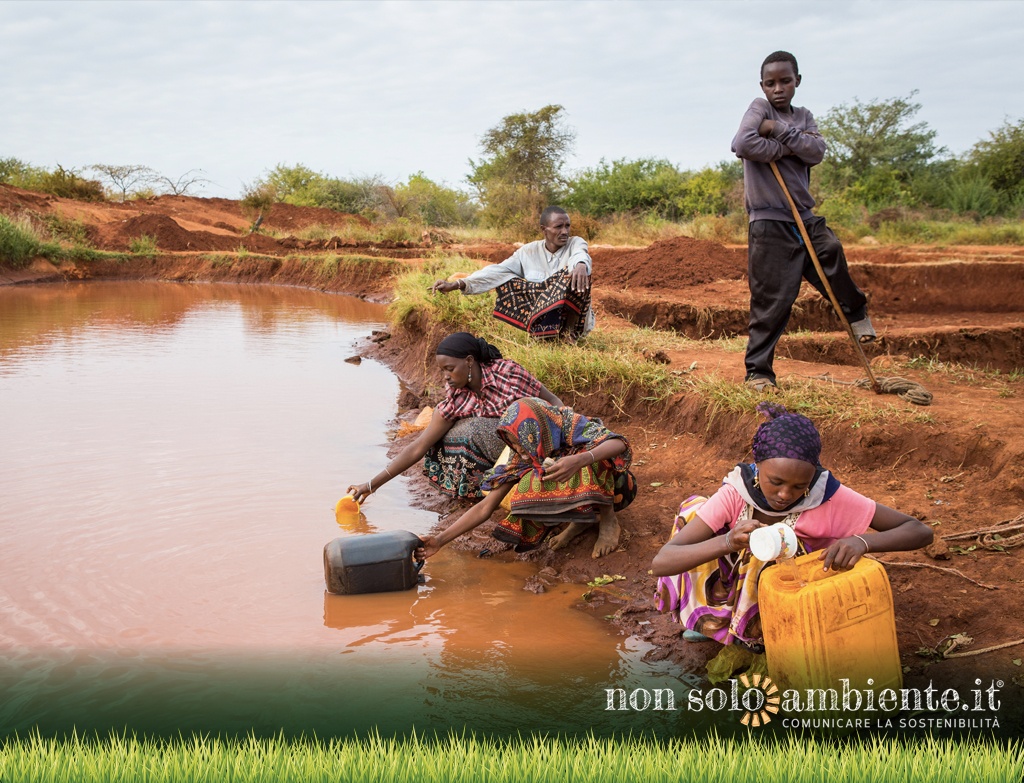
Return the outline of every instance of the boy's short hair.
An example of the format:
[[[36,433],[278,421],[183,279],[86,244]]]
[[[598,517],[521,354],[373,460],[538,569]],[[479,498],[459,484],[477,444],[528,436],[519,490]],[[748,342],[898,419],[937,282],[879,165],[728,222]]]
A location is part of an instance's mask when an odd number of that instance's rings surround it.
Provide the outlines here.
[[[789,52],[780,50],[772,53],[767,56],[762,63],[760,73],[763,76],[764,69],[768,64],[780,62],[788,62],[792,64],[795,75],[799,75],[799,69],[795,56]]]

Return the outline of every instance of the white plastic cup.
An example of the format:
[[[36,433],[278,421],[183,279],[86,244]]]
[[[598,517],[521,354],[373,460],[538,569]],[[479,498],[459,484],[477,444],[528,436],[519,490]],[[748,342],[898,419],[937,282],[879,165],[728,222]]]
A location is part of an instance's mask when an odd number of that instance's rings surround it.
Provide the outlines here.
[[[784,523],[777,523],[769,526],[758,528],[751,532],[749,538],[749,549],[754,556],[763,562],[794,557],[797,551],[797,539],[794,529]]]

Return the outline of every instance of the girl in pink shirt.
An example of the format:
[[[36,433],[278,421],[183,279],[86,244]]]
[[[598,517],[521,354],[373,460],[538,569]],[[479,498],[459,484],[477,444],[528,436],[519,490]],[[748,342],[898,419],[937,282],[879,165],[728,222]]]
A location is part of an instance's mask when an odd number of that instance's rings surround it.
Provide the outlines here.
[[[800,554],[821,550],[822,569],[849,569],[867,552],[910,550],[925,546],[932,541],[933,530],[916,519],[875,502],[846,487],[820,465],[821,438],[813,423],[803,415],[789,413],[780,405],[761,403],[757,409],[769,419],[758,428],[753,441],[754,463],[737,465],[725,478],[722,487],[709,499],[693,496],[682,504],[670,540],[653,560],[653,574],[660,576],[658,588],[659,609],[670,611],[687,629],[683,636],[696,641],[705,636],[725,644],[741,643],[759,652],[764,647],[757,601],[757,583],[761,570],[769,564],[754,557],[747,548],[750,532],[761,526],[782,522],[792,527],[797,535]]]

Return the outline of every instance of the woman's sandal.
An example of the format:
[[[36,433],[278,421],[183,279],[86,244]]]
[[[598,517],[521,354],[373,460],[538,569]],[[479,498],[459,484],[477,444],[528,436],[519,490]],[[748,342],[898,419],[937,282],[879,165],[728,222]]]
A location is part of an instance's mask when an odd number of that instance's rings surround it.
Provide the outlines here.
[[[877,337],[876,333],[869,317],[866,316],[861,320],[849,324],[854,335],[861,344],[867,344],[873,342]]]
[[[682,637],[684,641],[696,643],[701,642],[712,641],[712,639],[692,629],[685,629],[683,632]]]

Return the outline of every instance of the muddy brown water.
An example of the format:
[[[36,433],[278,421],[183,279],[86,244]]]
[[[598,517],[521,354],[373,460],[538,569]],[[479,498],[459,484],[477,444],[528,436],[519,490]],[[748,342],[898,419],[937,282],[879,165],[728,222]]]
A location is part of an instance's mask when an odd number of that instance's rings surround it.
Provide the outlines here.
[[[321,550],[328,539],[356,533],[338,528],[332,507],[344,488],[384,462],[399,382],[378,362],[346,363],[357,342],[385,320],[384,308],[353,298],[278,287],[107,282],[0,288],[0,693],[0,735],[120,729],[173,736],[184,732],[332,735],[466,729],[481,733],[677,731],[688,720],[684,712],[608,712],[605,688],[670,687],[682,702],[686,686],[671,666],[643,663],[644,643],[613,635],[603,623],[571,608],[585,586],[564,584],[540,596],[521,590],[529,563],[489,561],[446,549],[426,565],[427,583],[409,592],[337,597],[324,592]],[[392,481],[366,505],[363,531],[401,528],[426,533],[437,517],[410,507],[404,480]]]

